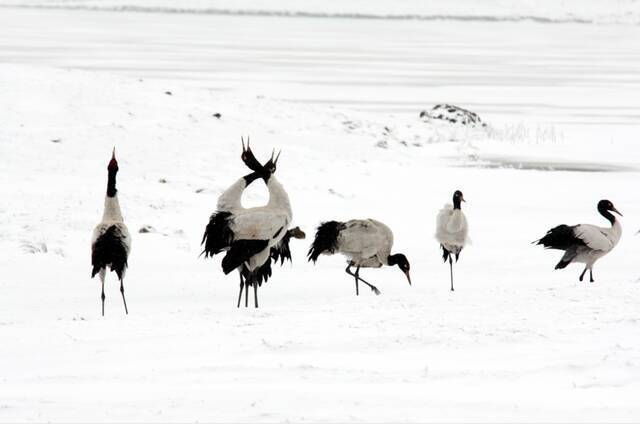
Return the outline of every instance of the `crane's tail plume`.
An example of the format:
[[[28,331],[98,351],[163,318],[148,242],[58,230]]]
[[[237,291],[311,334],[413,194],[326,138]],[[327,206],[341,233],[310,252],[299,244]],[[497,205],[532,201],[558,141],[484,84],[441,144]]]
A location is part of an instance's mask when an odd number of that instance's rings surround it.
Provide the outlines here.
[[[269,240],[238,240],[233,242],[222,261],[222,266],[224,274],[228,274],[249,260],[253,256],[267,248]]]
[[[204,254],[206,259],[207,258],[219,253],[229,247],[233,241],[233,233],[229,226],[232,215],[230,212],[218,212],[211,215],[210,220],[205,229],[201,244],[204,244],[204,249],[201,255]]]
[[[315,263],[320,255],[324,253],[329,254],[335,253],[338,248],[338,237],[340,232],[346,228],[344,223],[336,221],[329,221],[321,224],[317,229],[315,238],[308,253],[308,260]]]
[[[566,250],[574,246],[585,245],[584,241],[575,235],[575,226],[560,225],[548,231],[544,237],[533,242],[533,244],[540,245],[548,249]]]

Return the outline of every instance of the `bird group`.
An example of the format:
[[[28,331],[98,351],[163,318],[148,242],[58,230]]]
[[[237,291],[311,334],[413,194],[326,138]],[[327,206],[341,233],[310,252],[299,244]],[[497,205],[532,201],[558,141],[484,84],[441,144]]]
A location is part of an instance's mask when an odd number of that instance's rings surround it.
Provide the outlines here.
[[[258,288],[272,276],[272,264],[291,260],[290,239],[305,239],[305,233],[298,227],[291,228],[293,216],[288,193],[275,175],[280,154],[273,152],[269,160],[263,164],[257,160],[249,144],[242,139],[241,159],[250,172],[239,179],[219,196],[216,209],[211,215],[202,239],[203,250],[201,254],[206,258],[224,253],[221,264],[225,275],[237,269],[240,281],[237,308],[241,305],[243,291],[245,295],[245,308],[249,303],[249,290],[253,287],[254,306],[258,309]],[[410,263],[403,253],[392,253],[394,239],[392,230],[382,222],[372,219],[354,219],[345,222],[327,221],[319,225],[308,253],[308,260],[315,264],[321,255],[341,254],[347,258],[346,273],[354,279],[356,295],[359,295],[359,283],[366,285],[378,296],[381,290],[360,276],[360,268],[379,268],[383,266],[398,266],[411,286]],[[116,187],[116,176],[119,168],[114,149],[108,165],[108,179],[102,221],[94,228],[91,248],[92,278],[99,274],[102,285],[101,299],[103,317],[105,300],[104,287],[107,268],[115,272],[118,277],[125,313],[129,314],[124,292],[124,280],[131,248],[131,237],[125,224],[120,207]],[[622,215],[609,200],[600,200],[597,207],[600,214],[610,222],[610,227],[600,227],[588,224],[556,226],[534,243],[549,249],[564,250],[564,255],[554,269],[562,269],[571,263],[584,263],[585,267],[578,279],[582,281],[587,270],[593,283],[593,267],[596,261],[611,251],[619,242],[622,231],[621,224],[611,212]],[[450,262],[450,290],[454,292],[453,264],[458,262],[461,252],[468,243],[468,223],[461,204],[465,201],[462,191],[455,190],[451,204],[447,204],[437,213],[435,238],[440,245],[444,262]],[[241,201],[243,193],[250,184],[260,179],[264,181],[269,193],[269,200],[264,207],[243,208]]]

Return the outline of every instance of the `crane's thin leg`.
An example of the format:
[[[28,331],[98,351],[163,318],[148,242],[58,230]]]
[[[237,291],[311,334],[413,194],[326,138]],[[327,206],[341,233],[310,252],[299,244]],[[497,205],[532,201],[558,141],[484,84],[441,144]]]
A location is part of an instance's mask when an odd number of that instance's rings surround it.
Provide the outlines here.
[[[590,271],[590,282],[593,283],[594,281],[592,269],[588,270]]]
[[[362,282],[369,286],[376,295],[380,295],[380,291],[376,287],[369,283],[365,280],[359,276],[359,273],[360,267],[357,267],[356,272],[356,278],[357,278]]]
[[[124,292],[123,279],[121,279],[120,282],[121,282],[120,289],[124,305],[126,314],[128,315],[128,310],[126,301]]]
[[[240,278],[240,288],[238,300],[237,305],[238,309],[240,306],[244,286],[244,282],[243,277],[241,272],[239,272]]]
[[[581,283],[583,280],[583,278],[587,270],[587,269],[586,265],[583,271],[580,275],[579,280]]]
[[[248,301],[250,282],[252,282],[252,278],[250,273],[250,275],[248,281],[245,281],[246,288],[245,293],[245,308],[249,307],[248,306]]]
[[[374,286],[359,276],[359,273],[360,267],[358,266],[355,274],[351,272],[350,266],[349,265],[345,271],[350,275],[354,277],[358,280],[362,282],[371,288],[371,289],[376,295],[380,295],[380,291]]]
[[[359,296],[359,283],[358,278],[355,274],[351,272],[351,264],[348,264],[347,269],[346,267],[345,272],[351,276],[355,277],[355,283],[356,291],[356,295]]]
[[[254,296],[255,308],[258,308],[258,294],[257,296],[258,290],[258,284],[256,280],[254,278]]]
[[[105,273],[106,273],[104,269],[103,268],[100,272],[100,276],[102,288],[101,298],[102,304],[102,315],[104,318],[104,310],[105,296],[104,289],[105,277]]]
[[[452,259],[450,255],[449,257],[450,269],[451,287],[451,291],[454,291],[453,280],[452,262]]]

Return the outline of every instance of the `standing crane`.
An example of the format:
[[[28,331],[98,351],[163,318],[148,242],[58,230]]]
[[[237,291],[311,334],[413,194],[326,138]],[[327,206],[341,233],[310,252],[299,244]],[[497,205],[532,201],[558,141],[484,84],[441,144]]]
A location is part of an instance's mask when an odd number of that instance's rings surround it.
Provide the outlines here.
[[[593,266],[597,260],[611,252],[618,243],[622,234],[621,224],[611,212],[622,215],[609,200],[600,200],[597,205],[598,212],[611,223],[611,227],[603,227],[587,224],[580,224],[572,226],[564,225],[557,226],[548,231],[546,235],[533,243],[549,249],[563,250],[565,253],[554,269],[563,269],[571,263],[584,263],[585,267],[579,277],[580,282],[588,269],[590,274],[590,282],[594,283],[593,272]]]
[[[449,260],[450,269],[451,291],[454,291],[453,274],[453,261],[452,257],[455,256],[456,264],[462,250],[468,242],[468,224],[465,216],[461,209],[461,202],[465,202],[462,191],[456,190],[453,196],[453,205],[447,204],[439,211],[436,221],[436,238],[442,249],[442,256],[445,263]]]
[[[119,169],[114,147],[111,160],[108,165],[108,180],[102,221],[94,228],[91,245],[92,279],[98,273],[102,286],[101,300],[102,304],[102,316],[104,316],[104,308],[105,298],[104,287],[107,268],[115,272],[120,282],[120,288],[126,315],[128,310],[124,292],[124,278],[128,265],[128,258],[131,248],[131,238],[123,218],[119,202],[116,186],[116,176]]]

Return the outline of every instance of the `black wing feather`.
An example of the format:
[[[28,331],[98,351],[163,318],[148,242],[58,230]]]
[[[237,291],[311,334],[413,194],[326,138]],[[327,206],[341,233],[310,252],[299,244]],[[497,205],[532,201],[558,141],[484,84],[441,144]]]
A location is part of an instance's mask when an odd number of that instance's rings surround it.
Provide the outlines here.
[[[238,240],[233,242],[222,261],[222,266],[224,274],[228,274],[235,269],[247,261],[253,256],[265,249],[268,245],[269,240]]]
[[[567,250],[573,247],[580,246],[586,246],[583,240],[577,237],[574,230],[577,226],[560,225],[553,228],[547,232],[545,236],[533,243],[541,245],[548,249]]]
[[[230,221],[233,215],[229,212],[221,211],[211,215],[210,220],[206,227],[201,244],[204,244],[204,250],[205,258],[210,257],[221,252],[229,247],[233,241],[233,233],[230,227]]]
[[[284,236],[279,243],[271,248],[271,257],[276,264],[280,259],[280,264],[282,265],[286,259],[287,260],[292,261],[292,258],[289,244],[291,237],[291,232],[288,231]]]

